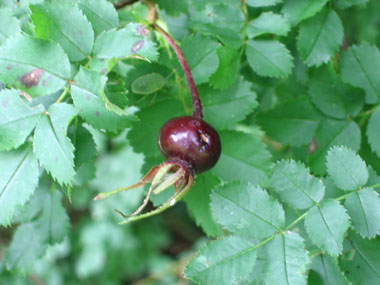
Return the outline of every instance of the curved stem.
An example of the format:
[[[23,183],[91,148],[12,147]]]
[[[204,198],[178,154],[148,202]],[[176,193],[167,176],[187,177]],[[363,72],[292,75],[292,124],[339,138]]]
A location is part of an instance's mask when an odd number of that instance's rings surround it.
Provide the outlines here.
[[[193,116],[200,118],[203,118],[203,114],[202,105],[200,99],[199,94],[195,85],[190,69],[184,56],[182,52],[174,40],[169,34],[156,24],[151,24],[150,26],[156,31],[158,32],[164,37],[174,50],[181,65],[184,71],[189,87],[192,99],[193,105]]]

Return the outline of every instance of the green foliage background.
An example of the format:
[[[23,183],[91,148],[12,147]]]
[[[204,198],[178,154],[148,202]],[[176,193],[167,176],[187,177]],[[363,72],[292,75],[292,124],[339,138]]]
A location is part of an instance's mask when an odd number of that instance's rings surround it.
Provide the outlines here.
[[[380,284],[380,109],[380,2],[376,0],[193,0],[179,1],[161,0],[137,2],[118,10],[107,0],[71,0],[59,1],[37,0],[0,0],[0,284],[356,284]],[[183,72],[171,48],[162,37],[148,28],[152,14],[147,7],[154,2],[157,22],[175,38],[187,59],[203,102],[205,119],[219,131],[223,147],[220,161],[210,172],[197,176],[196,183],[183,202],[156,217],[123,226],[118,225],[120,218],[112,209],[132,213],[141,202],[144,192],[140,189],[96,202],[92,200],[98,193],[135,183],[153,166],[163,161],[157,146],[159,128],[171,117],[191,114],[191,101]],[[151,207],[162,204],[171,196],[173,189],[151,197]]]

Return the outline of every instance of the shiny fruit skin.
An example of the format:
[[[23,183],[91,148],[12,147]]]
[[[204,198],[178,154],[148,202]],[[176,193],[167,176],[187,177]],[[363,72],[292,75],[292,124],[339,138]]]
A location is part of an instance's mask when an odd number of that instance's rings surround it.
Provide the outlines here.
[[[216,130],[209,124],[202,119],[191,116],[184,116],[171,119],[165,123],[161,129],[159,136],[159,147],[162,154],[167,160],[182,163],[196,173],[201,173],[213,167],[218,161],[221,151],[221,145],[219,136]]]

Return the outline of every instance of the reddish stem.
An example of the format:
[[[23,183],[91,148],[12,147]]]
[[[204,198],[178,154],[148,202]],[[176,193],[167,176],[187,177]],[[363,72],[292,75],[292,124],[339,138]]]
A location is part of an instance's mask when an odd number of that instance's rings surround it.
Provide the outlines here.
[[[151,27],[162,35],[172,47],[173,48],[182,67],[184,71],[189,87],[192,99],[193,105],[193,114],[192,114],[194,117],[203,118],[203,114],[202,105],[200,99],[199,94],[195,85],[190,69],[184,56],[181,50],[175,42],[173,38],[165,31],[162,28],[155,24],[151,24]]]

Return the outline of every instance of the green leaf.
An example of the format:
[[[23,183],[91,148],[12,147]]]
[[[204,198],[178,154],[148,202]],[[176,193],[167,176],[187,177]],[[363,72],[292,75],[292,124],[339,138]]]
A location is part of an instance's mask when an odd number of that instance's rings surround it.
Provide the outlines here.
[[[288,231],[277,236],[265,246],[266,259],[265,272],[265,284],[306,284],[307,271],[309,267],[310,261],[309,257],[305,248],[304,239],[294,232]]]
[[[115,28],[117,28],[119,24],[119,20],[117,12],[114,7],[109,1],[103,0],[94,1],[92,0],[79,0],[78,5],[91,24],[96,35],[98,35],[105,31]]]
[[[378,284],[380,281],[380,240],[370,240],[362,239],[360,236],[350,232],[350,242],[345,243],[345,250],[354,250],[354,255],[353,260],[341,259],[340,264],[343,270],[347,273],[347,277],[355,284],[367,285]]]
[[[200,86],[199,91],[202,99],[202,103],[204,110],[205,120],[215,127],[217,129],[226,129],[230,128],[242,120],[257,107],[256,94],[252,89],[252,84],[241,77],[232,87],[222,90],[215,90],[206,85]]]
[[[354,192],[350,194],[347,198],[345,202],[345,206],[351,218],[355,231],[359,233],[362,237],[367,238],[372,238],[376,237],[379,233],[380,227],[380,201],[379,194],[370,188],[365,188],[358,192]]]
[[[95,56],[106,59],[113,58],[125,58],[130,57],[134,54],[152,61],[157,60],[157,53],[155,45],[152,40],[149,39],[149,32],[144,27],[139,24],[134,23],[130,23],[124,28],[119,30],[113,29],[102,33],[96,38],[93,52]]]
[[[359,46],[355,45],[352,46],[347,50],[342,53],[342,57],[340,63],[340,68],[343,81],[354,86],[364,89],[366,93],[366,103],[372,104],[378,102],[380,98],[380,76],[379,72],[380,68],[380,52],[378,48],[363,41]]]
[[[79,115],[94,127],[98,129],[105,129],[112,132],[116,132],[125,128],[130,125],[130,121],[135,120],[133,116],[119,109],[117,113],[111,110],[111,102],[104,102],[103,98],[104,96],[104,88],[106,77],[102,75],[98,72],[81,68],[75,78],[75,84],[72,85],[71,89],[71,93],[75,106],[79,112]]]
[[[140,121],[134,124],[131,130],[129,131],[127,136],[135,152],[139,153],[143,153],[147,156],[159,156],[160,154],[158,146],[158,139],[159,131],[166,121],[174,117],[186,115],[185,114],[183,106],[178,100],[166,100],[147,107],[142,109],[136,113],[136,116],[140,118]]]
[[[35,30],[36,35],[40,38],[48,40],[52,40],[59,43],[67,54],[71,61],[79,61],[84,59],[89,56],[92,50],[94,38],[94,33],[91,25],[83,14],[83,12],[75,5],[56,2],[54,3],[46,3],[39,5],[31,5],[30,8],[32,12],[31,16]]]
[[[300,30],[297,42],[297,46],[301,57],[305,64],[309,66],[318,66],[329,61],[338,51],[343,40],[343,26],[338,15],[333,10],[325,9],[316,16],[302,24]]]
[[[372,151],[375,152],[378,157],[380,157],[380,143],[379,145],[380,137],[380,127],[379,129],[380,123],[380,109],[377,109],[370,117],[367,128],[367,132],[366,132],[368,140],[368,142],[370,146]]]
[[[258,239],[266,238],[278,232],[284,227],[285,223],[284,210],[278,201],[268,195],[266,191],[249,183],[230,182],[216,188],[212,193],[210,206],[214,217],[216,221],[229,231],[240,236]]]
[[[293,67],[293,58],[288,50],[285,45],[280,42],[273,40],[248,40],[246,47],[246,54],[248,62],[252,69],[261,76],[268,77],[282,78],[286,77],[290,74]]]
[[[211,75],[217,70],[219,63],[218,57],[216,51],[219,46],[218,42],[206,37],[197,34],[189,36],[182,40],[181,47],[183,53],[187,61],[193,75],[195,84],[199,84],[207,82]]]
[[[186,204],[189,211],[194,218],[197,225],[200,226],[207,235],[208,236],[218,236],[221,232],[220,228],[215,221],[212,215],[211,210],[209,204],[211,200],[210,195],[212,193],[212,189],[219,184],[220,184],[220,180],[209,172],[204,174],[197,176],[196,181],[190,192],[185,196],[184,200]]]
[[[161,89],[165,86],[166,82],[165,78],[160,74],[158,73],[149,73],[139,77],[135,80],[133,82],[131,86],[132,88],[133,93],[138,94],[150,94],[156,92]]]
[[[326,4],[328,0],[315,0],[311,1],[297,0],[287,0],[283,7],[281,11],[286,17],[293,27],[294,26],[304,20],[313,16],[321,10]]]
[[[282,2],[282,0],[247,0],[246,3],[248,5],[254,7],[263,7],[275,5]]]
[[[41,118],[36,127],[34,138],[34,152],[42,166],[61,184],[70,184],[75,174],[74,167],[74,148],[70,140],[66,135],[68,125],[70,121],[77,113],[74,107],[66,103],[52,104],[48,109],[48,113]]]
[[[4,7],[5,8],[0,8],[0,46],[5,43],[7,39],[21,31],[20,27],[20,23],[18,19],[12,16],[12,12],[10,8]]]
[[[44,40],[31,38],[23,33],[9,39],[6,44],[0,47],[0,81],[23,90],[32,96],[37,96],[50,94],[59,90],[63,87],[66,81],[71,78],[70,69],[70,64],[68,59],[61,47],[57,44],[49,42]]]
[[[254,184],[265,184],[268,179],[268,174],[271,163],[271,156],[267,149],[265,144],[257,137],[240,132],[232,131],[223,131],[219,133],[222,145],[222,154],[217,164],[211,171],[224,181],[229,181],[238,180],[250,182]]]
[[[256,251],[254,246],[249,241],[233,236],[210,243],[201,248],[196,258],[192,260],[186,268],[185,273],[186,277],[200,284],[224,284],[229,285],[245,278],[253,269],[256,259]]]
[[[4,152],[0,152],[0,224],[4,226],[10,225],[15,208],[20,205],[23,205],[29,198],[38,184],[39,170],[37,161],[32,151],[31,145],[26,144],[15,150]]]
[[[318,69],[311,73],[311,76],[309,84],[309,94],[311,97],[313,102],[320,111],[329,116],[334,118],[343,119],[347,117],[347,115],[356,115],[362,108],[364,101],[364,92],[357,88],[354,88],[349,85],[344,83],[335,71],[331,64]]]
[[[347,282],[337,263],[335,259],[329,255],[319,254],[312,259],[311,270],[309,276],[309,282],[311,281],[312,275],[316,274],[319,280],[315,283],[307,283],[309,284],[330,285],[328,284],[341,285],[346,285]]]
[[[26,139],[32,131],[44,110],[44,106],[40,105],[33,108],[29,107],[19,96],[20,92],[16,90],[6,90],[8,89],[0,91],[0,111],[1,115],[0,120],[0,150],[8,150],[20,146]]]
[[[326,156],[328,151],[332,146],[339,145],[343,145],[348,147],[355,151],[357,151],[360,147],[361,136],[360,129],[356,123],[352,121],[342,121],[326,119],[321,122],[316,132],[316,144],[317,148],[308,158],[308,164],[312,172],[320,175],[325,173],[327,169],[326,166]]]
[[[298,209],[305,209],[310,207],[321,201],[325,192],[325,187],[322,181],[310,175],[308,170],[303,163],[292,160],[289,161],[283,160],[276,163],[273,170],[272,180],[272,184],[275,190],[285,202]]]
[[[335,5],[336,5],[341,9],[345,9],[355,5],[358,6],[364,7],[367,3],[370,0],[335,0]]]
[[[76,128],[74,136],[74,138],[72,141],[75,146],[75,166],[78,167],[84,163],[89,161],[93,161],[94,160],[97,153],[96,146],[93,138],[91,133],[86,128],[81,125],[80,125]]]
[[[286,19],[283,15],[279,14],[275,14],[271,12],[265,12],[250,22],[247,28],[247,34],[249,38],[253,38],[261,35],[268,34],[273,34],[281,36],[286,36],[290,30],[290,26]]]
[[[286,101],[278,105],[274,108],[268,111],[263,113],[258,116],[258,124],[262,126],[266,133],[274,139],[279,141],[284,144],[289,144],[293,146],[301,146],[310,143],[321,120],[321,116],[307,98],[302,98],[297,100]]]
[[[327,168],[328,172],[331,176],[335,183],[340,189],[348,191],[356,190],[363,186],[367,183],[368,177],[368,171],[365,162],[357,155],[351,150],[343,146],[337,146],[330,149],[327,156]]]
[[[322,202],[319,206],[315,206],[309,210],[308,214],[305,219],[305,224],[308,235],[313,242],[315,244],[330,255],[337,255],[341,254],[344,235],[350,224],[349,218],[344,207],[337,201],[332,200]]]
[[[19,226],[16,231],[14,235],[11,243],[9,247],[6,252],[5,258],[6,264],[8,270],[16,270],[24,274],[31,271],[35,265],[35,261],[44,253],[47,247],[47,243],[44,243],[43,237],[37,228],[36,228],[34,223],[27,223]]]
[[[222,89],[230,87],[238,80],[238,77],[240,65],[240,58],[238,52],[227,47],[222,46],[216,50],[217,56],[218,56],[219,64],[218,68],[215,72],[209,79],[209,83],[213,88],[218,89]]]

